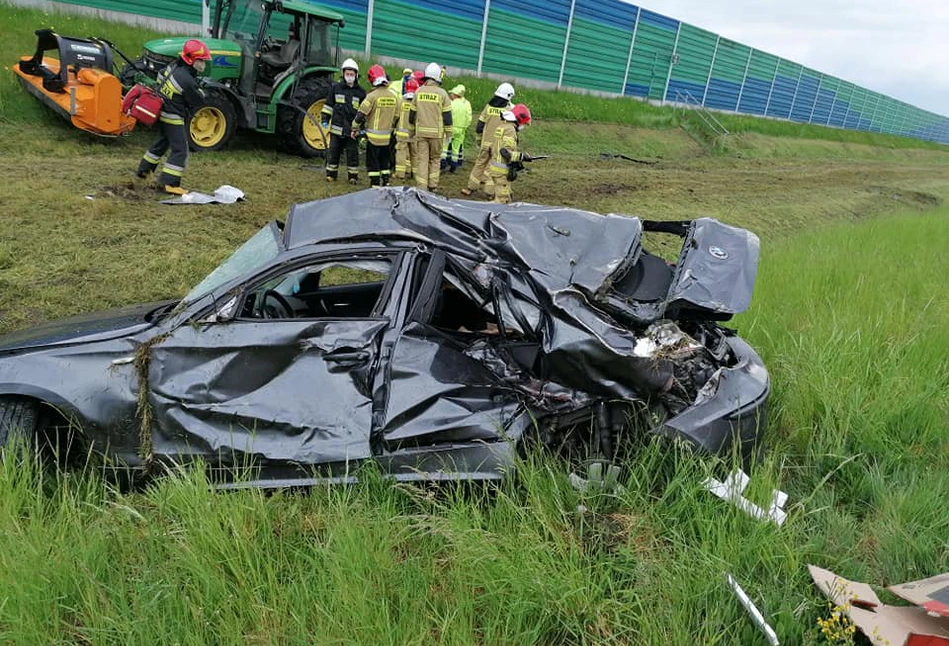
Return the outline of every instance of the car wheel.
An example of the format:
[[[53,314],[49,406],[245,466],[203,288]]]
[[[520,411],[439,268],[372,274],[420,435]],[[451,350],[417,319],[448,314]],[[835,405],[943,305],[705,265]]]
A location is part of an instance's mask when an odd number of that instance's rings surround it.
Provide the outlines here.
[[[324,154],[329,142],[329,132],[320,125],[322,109],[331,86],[331,79],[325,78],[310,78],[301,82],[291,98],[290,104],[279,106],[278,117],[278,128],[281,138],[282,148],[288,153],[310,158]]]
[[[222,149],[231,139],[236,129],[237,114],[232,102],[221,94],[210,89],[203,104],[194,113],[188,122],[189,144],[192,151],[213,151]]]
[[[0,453],[16,441],[21,441],[26,445],[35,435],[37,428],[37,407],[33,401],[17,398],[0,398]]]

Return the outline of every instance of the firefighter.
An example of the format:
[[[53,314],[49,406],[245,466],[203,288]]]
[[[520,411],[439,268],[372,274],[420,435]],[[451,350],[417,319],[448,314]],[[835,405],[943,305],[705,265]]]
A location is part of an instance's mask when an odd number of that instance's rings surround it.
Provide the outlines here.
[[[396,118],[399,98],[394,95],[391,89],[383,67],[377,64],[372,66],[367,73],[368,82],[374,88],[360,105],[352,124],[351,136],[355,140],[364,124],[367,139],[366,164],[371,186],[388,186],[390,181],[390,143]]]
[[[491,152],[492,134],[501,123],[501,113],[512,108],[511,100],[515,94],[513,86],[509,83],[503,83],[498,86],[493,96],[481,111],[476,127],[476,137],[479,147],[479,152],[469,178],[467,187],[461,190],[462,195],[469,196],[483,187],[484,192],[490,197],[494,196],[493,177],[486,172],[491,160]]]
[[[417,156],[416,169],[416,184],[420,189],[437,191],[440,177],[440,156],[445,136],[451,137],[452,119],[451,102],[446,91],[441,86],[441,67],[436,63],[430,63],[425,70],[422,84],[415,94],[409,115],[410,125],[415,127]]]
[[[415,93],[418,88],[418,82],[413,78],[409,78],[403,85],[405,93],[401,98],[398,109],[398,118],[395,133],[396,138],[395,177],[398,181],[404,180],[414,173],[416,153],[416,147],[413,127],[409,124],[409,117]]]
[[[460,84],[452,88],[449,93],[452,105],[452,135],[450,141],[446,140],[442,153],[441,171],[446,169],[453,174],[462,164],[464,159],[463,155],[464,143],[467,135],[467,131],[472,121],[472,111],[470,103],[465,97],[466,87]]]
[[[531,114],[527,106],[523,104],[518,104],[501,113],[501,124],[495,129],[493,136],[489,133],[485,133],[485,138],[491,138],[490,146],[492,157],[487,173],[494,179],[495,189],[494,202],[506,204],[511,202],[511,188],[510,183],[516,176],[516,168],[522,162],[531,162],[531,156],[527,153],[518,150],[518,131],[531,123]]]
[[[366,98],[366,91],[358,84],[358,64],[350,58],[344,61],[341,67],[342,80],[333,84],[326,99],[321,115],[321,122],[324,129],[330,128],[330,142],[326,162],[326,180],[332,182],[337,180],[340,159],[344,149],[346,153],[347,169],[349,184],[358,184],[359,154],[357,139],[351,136],[351,126],[361,102]]]
[[[138,177],[145,178],[156,169],[161,157],[171,148],[158,179],[158,186],[169,194],[182,195],[188,192],[181,187],[181,180],[189,155],[188,135],[185,125],[189,117],[204,100],[204,94],[198,83],[197,76],[205,71],[211,56],[209,49],[201,40],[192,39],[185,42],[178,59],[159,72],[157,79],[158,90],[164,100],[159,118],[160,136],[145,153],[136,172]]]

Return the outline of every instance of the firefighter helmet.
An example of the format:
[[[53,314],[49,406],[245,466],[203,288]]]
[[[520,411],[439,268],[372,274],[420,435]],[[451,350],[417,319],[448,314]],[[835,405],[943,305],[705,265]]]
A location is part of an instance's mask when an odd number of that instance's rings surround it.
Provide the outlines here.
[[[358,74],[359,70],[358,65],[352,58],[347,58],[342,64],[340,69],[343,71],[350,69],[354,71]]]
[[[431,79],[435,81],[440,84],[442,79],[442,70],[441,66],[433,62],[426,66],[423,78]]]
[[[509,101],[514,97],[515,93],[513,86],[509,83],[506,82],[499,85],[494,94],[494,96],[502,98]]]
[[[376,64],[368,69],[367,76],[370,85],[375,86],[381,85],[388,82],[388,80],[384,68],[380,65]]]
[[[201,40],[193,39],[189,39],[184,44],[180,56],[185,63],[192,66],[197,60],[211,60],[211,55],[209,49]]]
[[[420,86],[421,86],[423,82],[424,74],[421,70],[417,70],[413,72],[413,77],[419,85]]]
[[[505,120],[515,122],[519,128],[531,124],[531,114],[529,108],[524,104],[517,104],[510,109],[503,112],[501,116]]]
[[[404,82],[403,92],[406,94],[413,93],[417,91],[419,87],[418,82],[413,76]]]

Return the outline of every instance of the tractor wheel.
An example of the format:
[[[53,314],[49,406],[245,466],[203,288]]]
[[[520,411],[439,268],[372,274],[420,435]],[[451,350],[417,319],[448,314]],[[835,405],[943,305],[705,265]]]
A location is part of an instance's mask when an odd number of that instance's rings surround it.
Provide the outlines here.
[[[208,91],[204,102],[194,113],[188,123],[189,143],[192,151],[214,151],[222,148],[231,140],[237,125],[237,115],[233,105],[228,98],[213,90]]]
[[[0,401],[0,453],[16,441],[22,442],[21,448],[30,448],[30,443],[34,442],[37,429],[37,409],[35,403],[29,400],[15,398],[3,397]]]
[[[286,152],[308,158],[322,155],[329,146],[329,131],[323,129],[320,123],[322,110],[332,82],[328,77],[307,79],[301,82],[290,100],[290,105],[280,105],[278,111],[278,131],[281,137],[282,147]]]

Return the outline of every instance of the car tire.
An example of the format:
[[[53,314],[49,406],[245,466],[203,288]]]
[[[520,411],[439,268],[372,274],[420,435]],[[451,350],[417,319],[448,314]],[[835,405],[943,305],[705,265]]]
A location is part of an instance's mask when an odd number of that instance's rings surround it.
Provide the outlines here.
[[[36,403],[27,399],[5,397],[0,399],[0,452],[18,440],[26,445],[36,434],[38,418],[38,413]]]
[[[219,92],[212,90],[206,90],[206,96],[204,101],[194,112],[188,120],[187,127],[190,149],[197,152],[214,151],[224,148],[232,138],[237,126],[237,114],[234,106],[228,98]]]
[[[290,105],[280,105],[278,109],[278,129],[281,139],[281,147],[285,152],[307,158],[313,158],[324,154],[329,142],[329,132],[319,125],[321,112],[332,84],[331,78],[326,77],[306,79],[300,83],[290,100]]]

